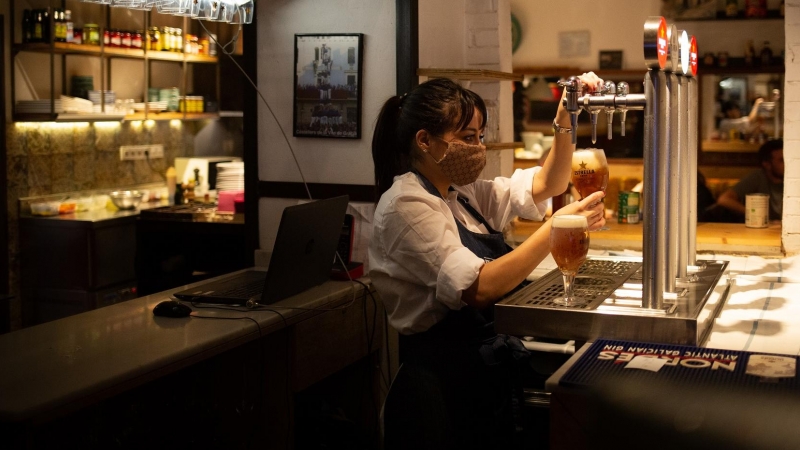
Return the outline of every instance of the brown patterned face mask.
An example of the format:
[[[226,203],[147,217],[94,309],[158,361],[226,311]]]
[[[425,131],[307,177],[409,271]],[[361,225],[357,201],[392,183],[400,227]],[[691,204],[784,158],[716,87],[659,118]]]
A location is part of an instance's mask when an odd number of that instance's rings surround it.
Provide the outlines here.
[[[441,159],[435,162],[452,183],[458,186],[462,186],[475,182],[486,164],[486,148],[482,145],[474,145],[456,141],[451,141]]]

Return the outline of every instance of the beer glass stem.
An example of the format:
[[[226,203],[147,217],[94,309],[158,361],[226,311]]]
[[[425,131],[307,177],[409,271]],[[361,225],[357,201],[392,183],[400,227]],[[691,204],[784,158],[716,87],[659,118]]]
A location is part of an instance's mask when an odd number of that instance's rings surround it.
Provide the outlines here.
[[[565,302],[569,303],[574,300],[573,291],[573,286],[576,273],[572,272],[562,272],[565,294]]]

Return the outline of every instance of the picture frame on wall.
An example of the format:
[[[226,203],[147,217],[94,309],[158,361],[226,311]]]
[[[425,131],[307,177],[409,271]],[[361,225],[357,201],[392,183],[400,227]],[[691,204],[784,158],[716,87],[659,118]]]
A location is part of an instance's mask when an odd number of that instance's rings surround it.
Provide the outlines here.
[[[622,69],[623,51],[619,50],[601,50],[599,53],[599,68],[607,70],[617,70]]]
[[[363,33],[348,33],[346,34],[295,34],[293,125],[293,137],[303,137],[361,139]]]

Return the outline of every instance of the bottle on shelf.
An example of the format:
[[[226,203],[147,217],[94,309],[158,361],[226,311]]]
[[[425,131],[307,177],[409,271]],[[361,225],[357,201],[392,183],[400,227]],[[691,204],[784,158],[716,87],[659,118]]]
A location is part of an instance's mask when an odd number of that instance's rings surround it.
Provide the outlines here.
[[[43,10],[33,10],[32,27],[31,38],[29,42],[43,42],[45,33],[44,30],[43,14]]]
[[[738,1],[736,0],[728,0],[726,1],[726,5],[725,12],[727,17],[737,17],[739,13]]]
[[[766,17],[767,13],[766,0],[745,0],[745,16],[748,18],[761,18]]]
[[[66,25],[64,19],[64,15],[63,10],[57,8],[53,10],[53,25],[54,31],[53,35],[54,41],[59,42],[66,42]]]
[[[48,9],[43,9],[41,17],[42,29],[42,41],[50,43],[52,32],[50,25],[50,13]]]
[[[753,66],[755,61],[755,50],[753,40],[748,40],[745,49],[744,55],[744,59],[745,65],[749,66]]]
[[[72,43],[74,40],[74,24],[71,17],[71,10],[64,10],[64,15],[65,39],[67,43]]]
[[[760,62],[762,66],[768,66],[772,64],[773,51],[771,50],[769,41],[765,41],[763,47],[760,52]]]
[[[32,12],[28,9],[24,9],[23,13],[22,22],[22,42],[27,43],[32,42],[32,27],[33,23],[32,18]]]

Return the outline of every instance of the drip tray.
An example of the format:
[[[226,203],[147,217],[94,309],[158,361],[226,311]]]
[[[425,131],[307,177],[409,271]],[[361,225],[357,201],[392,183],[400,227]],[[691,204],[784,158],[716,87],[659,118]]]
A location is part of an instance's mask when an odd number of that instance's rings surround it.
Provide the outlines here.
[[[707,261],[705,266],[692,273],[694,281],[678,283],[678,294],[665,293],[663,309],[647,309],[641,307],[642,290],[641,257],[592,257],[587,260],[577,274],[574,286],[574,296],[584,301],[583,305],[567,306],[556,305],[553,301],[563,296],[563,281],[560,271],[554,270],[495,305],[495,327],[497,332],[519,336],[590,341],[600,338],[632,340],[692,345],[702,345],[728,294],[730,285],[724,274],[728,265],[727,261]]]

